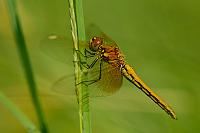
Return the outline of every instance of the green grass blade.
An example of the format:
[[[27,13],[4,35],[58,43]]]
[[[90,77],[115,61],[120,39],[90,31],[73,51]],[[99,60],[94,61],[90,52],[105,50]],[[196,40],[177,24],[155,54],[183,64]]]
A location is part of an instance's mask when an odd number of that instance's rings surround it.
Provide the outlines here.
[[[90,112],[89,99],[88,86],[86,84],[82,84],[82,91],[84,98],[82,99],[84,104],[83,105],[83,112],[84,120],[83,118],[84,124],[84,129],[85,133],[91,133],[91,121]],[[81,41],[85,41],[83,42],[87,41],[85,39],[85,31],[84,22],[83,9],[82,0],[76,0],[76,15],[78,31],[78,40]],[[83,73],[82,77],[83,79],[87,79],[87,72],[84,71],[88,71],[87,70],[86,68],[81,66],[81,70],[83,71],[86,73]],[[85,48],[79,48],[79,50],[83,53],[85,53]],[[86,59],[82,57],[81,59],[80,57],[81,62],[85,62],[86,64]]]
[[[33,75],[31,67],[29,60],[28,54],[27,52],[25,43],[23,34],[21,28],[20,22],[19,20],[19,16],[17,11],[17,7],[15,1],[13,0],[7,0],[7,4],[9,12],[11,23],[13,30],[14,35],[16,43],[18,47],[19,52],[26,76],[27,81],[30,89],[33,100],[35,107],[39,122],[41,130],[43,133],[47,133],[47,129],[45,124],[44,117],[42,110],[40,106],[39,100],[38,98],[37,91]]]
[[[85,41],[85,35],[84,20],[83,15],[82,0],[69,0],[70,16],[72,30],[72,34],[74,42],[74,48],[82,53],[85,53],[85,49],[78,46],[77,40],[81,41]],[[79,110],[80,128],[80,132],[83,133],[91,133],[91,120],[90,116],[89,99],[88,87],[84,84],[79,84],[81,85],[76,86],[77,95],[77,99],[79,106]],[[75,70],[75,77],[76,83],[80,83],[82,78],[86,79],[87,75],[87,69],[85,68],[81,65],[79,65],[78,60],[83,63],[86,63],[86,59],[84,57],[80,56],[79,58],[75,50],[74,54]],[[81,71],[82,73],[84,70],[84,72],[81,76]]]
[[[69,6],[70,14],[71,30],[72,35],[74,43],[74,65],[75,73],[74,72],[75,76],[75,82],[76,84],[80,82],[81,81],[80,76],[81,76],[80,72],[80,68],[78,62],[78,56],[76,51],[75,50],[78,50],[78,44],[77,42],[78,38],[77,31],[76,20],[75,15],[74,2],[73,0],[69,0]],[[82,119],[83,117],[83,113],[81,107],[82,109],[82,91],[79,90],[81,90],[81,86],[79,85],[77,86],[76,87],[76,93],[79,109],[79,116],[80,128],[80,132],[83,133],[83,123]]]
[[[13,114],[22,124],[27,130],[30,133],[41,133],[28,117],[11,101],[0,91],[0,100]]]
[[[78,58],[77,52],[75,50],[78,50],[78,42],[77,44],[78,36],[77,31],[76,20],[75,15],[74,2],[73,0],[69,0],[69,8],[70,14],[71,30],[72,36],[74,44],[74,66],[75,71],[74,72],[75,78],[75,82],[76,84],[80,83],[81,79],[80,80],[81,75],[80,68],[78,62],[79,61]],[[79,109],[79,117],[80,129],[80,133],[83,133],[83,124],[82,117],[83,119],[82,104],[82,96],[81,85],[77,85],[76,88],[76,93]]]

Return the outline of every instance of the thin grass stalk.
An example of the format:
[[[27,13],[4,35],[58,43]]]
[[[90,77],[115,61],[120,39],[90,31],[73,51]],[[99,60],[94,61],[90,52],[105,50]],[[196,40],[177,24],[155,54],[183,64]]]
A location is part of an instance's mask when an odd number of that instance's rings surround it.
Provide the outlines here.
[[[82,53],[85,53],[85,49],[78,46],[78,42],[84,41],[85,43],[85,35],[84,20],[83,15],[82,0],[69,0],[70,19],[72,32],[72,36],[74,41],[74,56],[75,76],[75,83],[77,84],[81,82],[81,78],[86,79],[87,79],[87,69],[78,63],[79,62],[86,63],[86,59],[83,57],[78,55],[76,51],[78,50]],[[76,86],[77,102],[78,100],[79,110],[80,130],[81,133],[91,133],[91,120],[90,116],[89,99],[88,88],[86,84],[80,84]]]
[[[82,84],[82,99],[84,104],[83,105],[83,112],[84,120],[83,118],[84,124],[84,129],[85,133],[91,133],[91,119],[90,112],[89,99],[89,95],[88,88],[87,84]],[[78,33],[78,37],[79,41],[83,41],[83,42],[87,41],[84,39],[86,38],[85,35],[85,29],[84,22],[83,9],[82,0],[76,0],[76,15],[77,21]],[[83,79],[87,79],[87,69],[85,67],[81,66],[82,71],[84,72],[82,76]],[[87,64],[86,59],[87,58],[81,57],[81,62]],[[79,50],[83,53],[85,53],[85,48],[81,48],[80,46]]]
[[[33,101],[36,111],[37,115],[41,130],[43,133],[47,133],[47,130],[44,117],[43,112],[41,108],[40,103],[38,97],[37,91],[33,74],[29,60],[28,54],[25,43],[24,38],[22,31],[21,26],[19,19],[19,15],[17,11],[18,11],[17,8],[15,1],[16,0],[7,0],[7,4],[10,17],[11,23],[11,27],[12,25],[15,40],[18,47],[18,50],[21,58],[22,64],[23,65],[26,76],[26,77],[30,90]]]
[[[70,17],[71,27],[72,39],[73,37],[74,51],[73,55],[74,57],[74,70],[75,80],[75,84],[81,83],[79,82],[82,80],[78,77],[81,77],[80,69],[78,61],[79,61],[77,52],[75,51],[78,50],[78,38],[76,22],[75,11],[74,6],[74,2],[73,0],[69,0],[69,7]],[[82,122],[83,114],[82,109],[80,109],[82,106],[82,92],[80,91],[81,89],[81,85],[76,85],[76,92],[77,100],[79,108],[79,117],[80,129],[80,133],[83,133],[83,120]]]
[[[75,75],[76,76],[78,77],[75,77],[76,82],[74,83],[78,84],[80,82],[76,80],[78,80],[79,69],[79,65],[78,61],[79,61],[78,55],[76,51],[77,49],[78,51],[78,37],[77,30],[76,21],[74,8],[74,4],[73,0],[69,0],[69,8],[70,16],[71,30],[73,41],[74,47],[74,51],[73,55],[74,59]],[[78,86],[77,84],[76,88]]]
[[[7,97],[0,91],[0,101],[2,101],[2,102],[12,113],[22,124],[26,129],[29,133],[41,133],[34,124],[21,110]]]

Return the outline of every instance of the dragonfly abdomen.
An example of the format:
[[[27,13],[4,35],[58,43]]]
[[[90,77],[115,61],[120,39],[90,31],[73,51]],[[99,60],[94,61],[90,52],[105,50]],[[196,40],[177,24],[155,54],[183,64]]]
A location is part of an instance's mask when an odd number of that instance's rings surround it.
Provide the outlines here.
[[[169,107],[167,103],[166,103],[155,93],[146,85],[142,81],[137,75],[133,69],[132,68],[132,67],[126,64],[124,65],[123,65],[122,69],[122,73],[124,77],[125,77],[137,87],[141,90],[149,97],[157,104],[168,114],[174,119],[178,119],[177,118],[175,114],[171,108]]]

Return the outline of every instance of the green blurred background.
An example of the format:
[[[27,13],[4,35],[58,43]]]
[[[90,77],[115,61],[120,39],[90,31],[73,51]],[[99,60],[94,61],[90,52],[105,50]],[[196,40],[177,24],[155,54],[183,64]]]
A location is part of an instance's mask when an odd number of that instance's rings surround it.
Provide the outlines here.
[[[84,8],[85,24],[87,28],[92,23],[98,26],[108,35],[115,40],[125,56],[126,60],[134,69],[141,79],[172,107],[178,117],[177,121],[172,119],[136,87],[124,79],[123,85],[120,91],[114,95],[109,97],[91,99],[91,103],[92,129],[93,133],[196,133],[200,131],[199,122],[200,124],[200,83],[199,79],[200,75],[200,36],[200,2],[197,0],[190,1],[182,0],[129,0],[123,1],[109,0],[83,0]],[[32,1],[28,0],[18,0],[18,6],[20,19],[37,85],[39,92],[40,99],[45,115],[48,128],[51,133],[78,133],[79,129],[78,108],[75,96],[67,96],[53,92],[50,89],[52,84],[63,75],[69,74],[73,71],[73,67],[55,60],[50,57],[45,55],[39,48],[39,43],[46,35],[53,34],[57,34],[71,37],[69,18],[68,2],[63,0],[52,0],[46,1],[36,0]],[[37,119],[23,69],[14,39],[7,8],[5,0],[0,0],[0,89],[38,126]],[[14,133],[18,132],[23,133],[27,132],[21,124],[4,105],[0,102],[0,132],[5,133]]]

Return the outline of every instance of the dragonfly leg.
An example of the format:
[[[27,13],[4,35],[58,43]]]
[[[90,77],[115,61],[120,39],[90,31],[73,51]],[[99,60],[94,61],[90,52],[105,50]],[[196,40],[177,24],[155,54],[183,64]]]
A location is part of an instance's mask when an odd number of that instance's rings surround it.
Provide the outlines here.
[[[86,49],[86,52],[90,54],[91,55],[87,56],[87,58],[96,56],[96,55],[100,53],[98,52],[93,53],[91,52]]]
[[[102,65],[102,60],[101,58],[100,65],[100,69],[99,80],[101,80],[101,75],[102,69],[103,63]]]
[[[89,65],[89,68],[92,68],[100,58],[102,56],[98,56],[92,63],[93,64]],[[101,63],[100,62],[100,64],[101,64]]]
[[[81,62],[77,61],[73,61],[76,62],[78,62],[86,68],[89,69],[93,67],[100,58],[100,56],[98,57],[93,61],[91,65],[86,64],[88,65],[87,66]]]
[[[99,79],[86,81],[83,81],[75,85],[78,85],[82,83],[89,82],[91,82],[87,84],[90,85],[94,83],[99,81],[100,79],[101,81],[101,73],[103,64],[101,59],[100,64],[100,68]],[[97,58],[97,60],[98,60],[98,59]],[[95,61],[95,63],[96,63],[96,62]]]
[[[93,57],[97,55],[98,53],[99,55],[99,52],[95,53],[91,53],[91,52],[87,50],[85,51],[89,53],[90,54],[86,56],[78,50],[75,50],[84,57],[87,58]]]
[[[83,66],[88,69],[89,68],[89,65],[87,64],[86,65],[82,63],[80,61],[73,61],[73,62],[77,62],[80,63]],[[86,66],[87,65],[87,66]]]
[[[88,58],[93,57],[99,54],[99,52],[95,53],[91,53],[90,51],[86,50],[86,52],[87,52],[91,55],[84,56],[86,55],[82,55],[84,54],[82,53],[78,50],[76,50],[77,52],[85,58]],[[87,63],[87,66],[81,62],[79,63],[82,65],[86,68],[88,69],[93,67],[97,61],[100,57],[98,57],[91,63],[93,64],[89,65]],[[78,60],[77,62],[79,62]]]
[[[99,78],[95,80],[83,81],[75,85],[78,85],[82,83],[88,82],[88,85],[90,85],[94,83],[99,81],[100,79],[101,81],[101,74],[103,63],[102,62],[102,58],[100,61],[100,69]],[[92,68],[101,57],[102,56],[98,56],[91,64],[91,65],[86,64],[88,65],[86,66],[82,63],[81,62],[79,63],[88,69]],[[85,56],[78,50],[75,51],[79,52],[83,57],[88,58],[93,57],[99,54],[99,52],[95,53],[91,53],[90,51],[86,50],[86,52],[87,52],[91,55]]]

